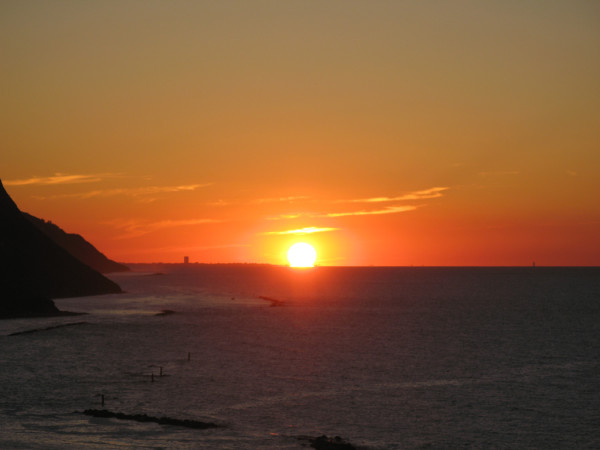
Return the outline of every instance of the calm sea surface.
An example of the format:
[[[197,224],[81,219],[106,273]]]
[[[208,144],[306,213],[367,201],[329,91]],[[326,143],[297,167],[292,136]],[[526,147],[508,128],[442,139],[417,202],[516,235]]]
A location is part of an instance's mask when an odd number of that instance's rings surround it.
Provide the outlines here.
[[[357,446],[373,449],[460,448],[600,448],[600,268],[318,268],[306,270],[254,265],[166,265],[162,266],[134,266],[136,273],[112,275],[127,294],[58,300],[60,309],[89,313],[73,317],[0,321],[0,448],[62,449],[67,448],[300,448],[309,444],[299,436],[338,435]],[[82,410],[100,407],[103,393],[106,409],[117,412],[217,422],[224,428],[204,430],[85,416]],[[272,308],[261,296],[282,300],[285,305]],[[43,328],[79,322],[72,326],[48,329]],[[155,315],[168,308],[176,314]],[[12,333],[35,329],[40,331],[16,335]]]

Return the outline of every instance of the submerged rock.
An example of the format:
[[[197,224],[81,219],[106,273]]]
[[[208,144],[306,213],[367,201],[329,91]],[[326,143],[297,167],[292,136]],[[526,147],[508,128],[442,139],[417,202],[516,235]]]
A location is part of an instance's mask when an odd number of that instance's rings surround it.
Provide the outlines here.
[[[88,324],[88,322],[80,321],[82,322],[77,322],[62,324],[51,326],[40,328],[31,329],[23,331],[11,333],[9,336],[16,336],[25,334],[29,334],[33,333],[38,332],[53,330],[61,328],[70,327],[80,325]],[[76,315],[76,313],[64,313],[67,315]]]
[[[285,302],[281,300],[270,297],[264,296],[259,296],[260,299],[265,300],[271,303],[270,306],[272,307],[276,307],[285,305]]]
[[[322,436],[314,438],[309,439],[312,447],[318,450],[357,450],[357,447],[356,447],[342,439],[341,437],[337,436],[331,438],[323,434]]]
[[[83,414],[95,417],[104,418],[114,418],[122,420],[131,420],[139,422],[152,422],[164,425],[180,426],[184,427],[198,429],[219,428],[223,426],[210,422],[204,422],[186,419],[178,419],[167,417],[155,417],[144,414],[128,414],[104,410],[88,409],[82,412]]]

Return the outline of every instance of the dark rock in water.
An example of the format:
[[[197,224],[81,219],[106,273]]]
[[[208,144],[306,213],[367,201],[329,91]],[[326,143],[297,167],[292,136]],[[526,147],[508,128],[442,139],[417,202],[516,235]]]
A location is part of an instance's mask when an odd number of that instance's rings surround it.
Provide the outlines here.
[[[118,285],[80,261],[54,242],[26,219],[5,190],[0,180],[0,318],[28,317],[54,315],[60,313],[51,300],[53,298],[84,296],[123,292]]]
[[[285,302],[281,300],[276,299],[271,297],[263,296],[259,296],[260,299],[265,300],[271,303],[270,306],[272,307],[276,307],[285,305]]]
[[[101,273],[122,272],[129,271],[128,267],[109,259],[79,234],[67,233],[59,227],[51,222],[43,220],[23,212],[24,217],[36,226],[40,230],[57,244],[62,247],[75,257],[95,270]]]
[[[164,316],[168,315],[175,314],[175,311],[173,310],[165,309],[160,312],[155,314],[155,316]]]
[[[155,417],[144,414],[128,414],[103,410],[88,409],[88,410],[83,411],[83,414],[95,417],[104,418],[114,418],[122,420],[131,420],[141,422],[153,422],[163,425],[180,426],[189,428],[200,429],[219,428],[223,426],[210,422],[204,422],[186,419],[178,419],[167,417]]]
[[[351,444],[343,440],[341,437],[337,436],[333,438],[329,438],[326,434],[316,438],[309,439],[312,447],[318,450],[356,450],[357,448]]]
[[[33,333],[58,329],[61,328],[70,327],[80,325],[88,324],[88,322],[82,322],[77,322],[62,324],[40,328],[33,329],[12,333],[8,336],[16,336]],[[74,315],[74,313],[65,313],[69,315]]]

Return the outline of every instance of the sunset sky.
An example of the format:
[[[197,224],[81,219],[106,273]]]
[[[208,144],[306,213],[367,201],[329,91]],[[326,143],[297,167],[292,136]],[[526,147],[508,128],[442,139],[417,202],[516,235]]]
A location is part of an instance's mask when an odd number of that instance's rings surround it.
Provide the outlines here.
[[[251,262],[284,264],[288,246],[300,240],[315,245],[320,265],[531,265],[600,265],[600,2],[586,0],[410,1],[153,1],[53,1],[5,0],[0,5],[0,179],[21,209],[85,237],[109,257],[122,262],[182,262],[184,255],[197,262]]]

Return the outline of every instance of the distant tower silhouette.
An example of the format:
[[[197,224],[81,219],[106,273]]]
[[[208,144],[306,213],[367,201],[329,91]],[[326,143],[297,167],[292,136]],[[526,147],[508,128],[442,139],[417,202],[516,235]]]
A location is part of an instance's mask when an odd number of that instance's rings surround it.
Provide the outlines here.
[[[184,264],[188,264],[189,262],[189,258],[188,256],[184,256]]]

